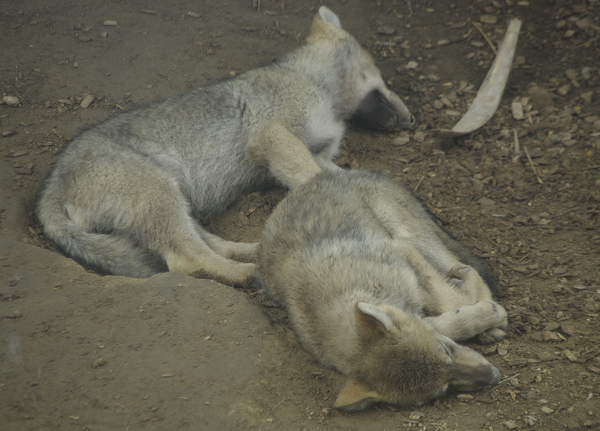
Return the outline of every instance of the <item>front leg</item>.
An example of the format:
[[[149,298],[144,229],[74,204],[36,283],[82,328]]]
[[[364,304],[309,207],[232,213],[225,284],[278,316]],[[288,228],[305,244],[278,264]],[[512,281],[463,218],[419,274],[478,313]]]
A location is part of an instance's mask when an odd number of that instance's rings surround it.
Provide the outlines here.
[[[487,344],[500,340],[506,335],[504,331],[507,325],[507,312],[502,306],[491,300],[484,300],[471,305],[464,305],[457,309],[447,311],[438,316],[425,317],[429,324],[438,332],[456,341],[469,339],[473,337],[478,336],[480,343]]]
[[[310,151],[300,139],[283,126],[277,123],[273,123],[264,129],[250,140],[246,152],[249,159],[258,164],[267,167],[278,180],[290,189],[294,188],[310,179],[322,170]]]

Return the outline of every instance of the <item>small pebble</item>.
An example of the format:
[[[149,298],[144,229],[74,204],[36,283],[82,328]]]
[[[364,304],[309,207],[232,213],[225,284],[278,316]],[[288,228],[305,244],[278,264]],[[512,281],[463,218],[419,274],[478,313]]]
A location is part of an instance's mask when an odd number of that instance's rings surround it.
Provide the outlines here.
[[[9,106],[17,106],[20,104],[20,100],[17,97],[13,96],[4,96],[2,100],[4,104],[6,104]]]
[[[513,102],[511,106],[513,118],[517,120],[521,120],[524,118],[523,107],[521,103],[519,102]]]
[[[93,365],[94,368],[98,368],[101,367],[107,363],[107,361],[102,358],[99,358],[95,360],[92,365]]]
[[[543,408],[542,406],[540,410],[544,413],[549,414],[550,414],[554,412],[554,410],[548,407],[544,406]]]
[[[566,96],[568,93],[570,89],[570,86],[568,85],[563,85],[557,89],[557,93],[561,96]]]
[[[117,21],[111,20],[107,20],[105,21],[104,21],[103,25],[106,26],[117,26]]]
[[[487,24],[496,24],[498,19],[497,16],[493,15],[482,15],[480,18],[480,22]]]
[[[587,81],[591,79],[591,72],[590,68],[586,66],[581,69],[581,74],[583,78]]]
[[[86,95],[80,104],[81,108],[85,109],[89,107],[90,104],[94,101],[95,97],[96,96],[90,95]]]

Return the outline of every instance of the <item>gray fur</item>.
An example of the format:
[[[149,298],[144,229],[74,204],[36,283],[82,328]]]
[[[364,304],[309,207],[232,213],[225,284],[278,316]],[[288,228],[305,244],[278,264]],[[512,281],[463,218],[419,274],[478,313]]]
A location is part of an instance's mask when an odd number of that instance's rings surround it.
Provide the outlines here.
[[[396,182],[380,174],[356,171],[325,171],[296,186],[274,211],[267,222],[259,248],[258,278],[274,299],[287,307],[292,325],[302,343],[323,365],[335,368],[348,377],[348,382],[334,406],[350,410],[363,408],[376,401],[404,404],[418,404],[440,396],[448,389],[473,390],[498,382],[500,373],[478,353],[454,342],[476,337],[482,342],[492,342],[504,338],[507,314],[503,307],[492,301],[491,291],[474,267],[484,268],[485,264],[453,240],[433,221],[415,198]],[[466,253],[470,263],[461,260]]]
[[[220,213],[244,193],[278,180],[289,186],[285,164],[277,163],[282,172],[271,169],[271,155],[295,161],[300,153],[304,155],[307,177],[314,162],[321,169],[337,169],[331,161],[336,155],[345,129],[345,121],[352,117],[369,93],[385,94],[386,103],[395,106],[393,118],[372,126],[379,128],[409,127],[415,121],[397,96],[386,88],[372,60],[353,37],[339,27],[339,20],[329,9],[321,8],[315,18],[307,44],[274,65],[247,72],[237,77],[121,115],[92,128],[73,140],[61,156],[46,183],[38,207],[38,213],[45,235],[76,260],[106,273],[143,278],[164,270],[179,271],[202,277],[211,277],[228,284],[245,284],[253,279],[256,244],[238,244],[225,241],[206,232],[196,220],[204,221]]]

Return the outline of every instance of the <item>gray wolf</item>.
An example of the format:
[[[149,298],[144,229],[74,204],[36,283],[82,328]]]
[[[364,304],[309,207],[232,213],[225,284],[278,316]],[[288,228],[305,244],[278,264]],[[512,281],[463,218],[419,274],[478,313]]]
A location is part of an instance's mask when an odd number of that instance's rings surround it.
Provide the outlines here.
[[[300,181],[275,209],[267,222],[259,245],[257,279],[272,297],[287,308],[290,321],[302,344],[322,365],[336,369],[348,378],[333,406],[347,410],[360,410],[375,402],[409,405],[419,404],[441,396],[449,389],[469,391],[498,383],[501,373],[477,352],[454,341],[475,338],[483,344],[503,339],[508,316],[504,308],[492,300],[493,278],[486,264],[442,230],[411,193],[390,178],[376,173],[340,170],[319,172],[304,183]]]
[[[342,29],[338,17],[327,8],[321,7],[315,17],[306,44],[273,65],[247,72],[233,79],[214,84],[119,116],[87,130],[67,146],[46,182],[39,201],[37,214],[46,237],[54,242],[69,256],[104,273],[144,278],[161,271],[176,271],[217,280],[227,284],[248,284],[254,277],[257,245],[226,241],[206,231],[200,223],[218,214],[243,194],[278,180],[289,187],[284,178],[302,178],[303,160],[310,169],[338,169],[332,160],[338,152],[346,121],[381,130],[410,127],[415,119],[395,93],[387,89],[371,57],[352,36]],[[291,166],[298,172],[286,172],[287,159],[293,159]],[[309,170],[304,175],[308,178],[315,173]]]

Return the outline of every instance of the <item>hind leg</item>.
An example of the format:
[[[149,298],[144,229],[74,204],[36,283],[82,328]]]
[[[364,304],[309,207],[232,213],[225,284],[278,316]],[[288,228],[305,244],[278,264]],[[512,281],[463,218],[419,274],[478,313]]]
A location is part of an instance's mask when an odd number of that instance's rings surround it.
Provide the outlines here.
[[[253,262],[256,260],[258,249],[258,243],[253,243],[233,242],[225,240],[207,231],[196,222],[195,227],[202,239],[213,250],[218,254],[226,258],[241,262]]]
[[[77,167],[76,178],[77,187],[71,189],[67,197],[69,204],[67,209],[73,221],[91,231],[103,232],[111,236],[126,237],[139,248],[164,259],[169,270],[201,277],[211,278],[230,285],[238,284],[245,285],[254,279],[254,264],[236,262],[218,254],[203,239],[196,227],[197,223],[190,216],[189,206],[176,181],[145,158],[129,154],[120,154],[118,158],[96,159],[92,165]]]

